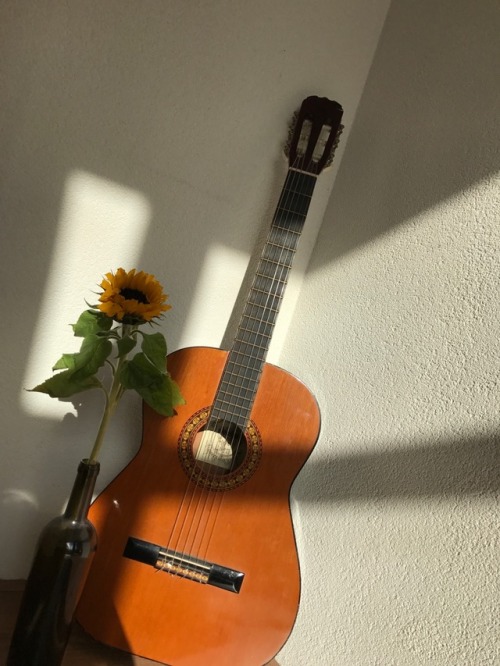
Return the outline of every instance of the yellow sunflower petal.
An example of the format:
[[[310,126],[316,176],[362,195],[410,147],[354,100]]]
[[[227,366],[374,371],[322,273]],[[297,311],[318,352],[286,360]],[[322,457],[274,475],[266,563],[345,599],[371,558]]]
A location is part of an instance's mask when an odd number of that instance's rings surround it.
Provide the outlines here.
[[[100,285],[103,291],[99,297],[99,310],[117,321],[135,325],[150,321],[160,316],[172,307],[166,303],[168,296],[164,294],[162,286],[153,275],[134,269],[127,271],[120,267],[115,273],[106,273]]]

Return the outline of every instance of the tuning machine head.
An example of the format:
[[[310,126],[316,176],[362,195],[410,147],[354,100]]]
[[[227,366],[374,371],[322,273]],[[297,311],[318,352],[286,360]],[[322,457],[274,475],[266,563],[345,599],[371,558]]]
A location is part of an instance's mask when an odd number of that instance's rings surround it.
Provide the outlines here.
[[[326,98],[311,96],[304,100],[298,112],[295,113],[290,126],[288,138],[285,148],[285,153],[288,158],[289,167],[317,175],[327,166],[331,164],[343,127],[340,122],[343,112],[341,105]]]

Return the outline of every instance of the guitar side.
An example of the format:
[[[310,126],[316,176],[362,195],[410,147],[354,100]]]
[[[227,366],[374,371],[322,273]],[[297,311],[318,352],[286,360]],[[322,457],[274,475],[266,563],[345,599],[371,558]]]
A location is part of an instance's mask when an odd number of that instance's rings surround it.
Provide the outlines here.
[[[174,666],[203,666],[213,662],[225,666],[260,666],[270,660],[286,641],[296,618],[300,592],[300,576],[289,503],[290,486],[312,450],[319,434],[320,418],[317,403],[305,386],[290,374],[268,363],[264,366],[251,416],[259,441],[259,455],[247,473],[236,475],[234,485],[228,490],[198,490],[195,495],[181,460],[181,436],[193,416],[212,404],[229,353],[212,348],[191,348],[170,354],[167,365],[187,401],[173,418],[163,418],[145,406],[142,444],[137,455],[95,500],[89,515],[98,532],[98,548],[77,613],[77,619],[94,638],[114,647]],[[197,523],[191,543],[203,543],[203,559],[243,574],[240,592],[200,583],[123,556],[129,538],[166,546],[172,530],[179,525],[179,516],[195,515],[198,505],[205,518],[200,529]]]

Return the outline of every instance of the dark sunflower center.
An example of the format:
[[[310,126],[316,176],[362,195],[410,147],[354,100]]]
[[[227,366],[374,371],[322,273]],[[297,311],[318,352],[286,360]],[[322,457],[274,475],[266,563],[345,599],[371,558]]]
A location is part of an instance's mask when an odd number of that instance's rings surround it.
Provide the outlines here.
[[[149,302],[145,295],[142,291],[130,288],[124,288],[120,290],[120,295],[122,295],[125,299],[130,300],[135,300],[143,304],[149,304]]]

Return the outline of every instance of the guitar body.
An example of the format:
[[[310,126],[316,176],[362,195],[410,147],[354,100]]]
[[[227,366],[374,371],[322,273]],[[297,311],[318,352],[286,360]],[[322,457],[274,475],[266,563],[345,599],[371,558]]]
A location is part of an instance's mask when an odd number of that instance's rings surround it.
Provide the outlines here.
[[[341,129],[342,107],[336,102],[313,96],[303,100],[288,146],[288,173],[230,351],[194,347],[170,354],[166,365],[186,401],[173,418],[164,418],[145,405],[142,443],[137,455],[92,504],[89,517],[97,529],[98,547],[77,612],[77,620],[97,641],[173,666],[261,666],[269,662],[287,640],[298,610],[300,591],[299,568],[289,503],[290,486],[312,450],[319,434],[320,418],[316,401],[303,384],[286,372],[264,362],[299,239],[319,174],[332,158]]]
[[[192,457],[196,433],[216,395],[229,352],[210,348],[187,348],[168,356],[168,370],[178,384],[186,401],[172,418],[161,417],[145,405],[142,444],[136,456],[94,502],[89,515],[98,532],[98,548],[76,617],[89,634],[101,642],[147,658],[176,666],[260,666],[270,661],[287,639],[297,614],[300,590],[299,570],[289,503],[290,486],[315,445],[321,422],[316,402],[305,386],[287,372],[265,363],[250,416],[251,426],[246,435],[247,454],[231,472],[194,477],[188,465]],[[235,592],[179,575],[123,555],[129,538],[168,547],[239,572],[243,577],[239,591]]]

